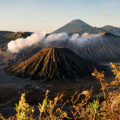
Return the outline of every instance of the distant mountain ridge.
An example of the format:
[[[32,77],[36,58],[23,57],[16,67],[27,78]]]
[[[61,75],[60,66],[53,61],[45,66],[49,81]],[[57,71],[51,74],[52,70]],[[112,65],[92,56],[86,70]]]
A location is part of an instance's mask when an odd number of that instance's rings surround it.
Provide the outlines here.
[[[115,27],[108,25],[105,26],[100,28],[94,27],[93,27],[90,25],[82,21],[83,20],[75,19],[77,20],[72,20],[72,21],[66,24],[62,27],[61,27],[53,32],[56,33],[65,32],[69,34],[77,33],[82,34],[86,32],[91,34],[95,33],[94,34],[98,33],[107,32],[114,34],[120,34],[120,28]]]
[[[61,32],[74,33],[77,31],[80,31],[81,27],[83,29],[89,29],[92,27],[86,23],[82,21],[77,19],[78,20],[74,20],[65,25],[59,29],[54,32],[56,33]]]
[[[66,24],[62,27],[61,27],[53,32],[54,33],[58,33],[65,32],[69,34],[73,34],[76,33],[80,34],[87,33],[93,34],[106,32],[114,34],[120,35],[120,28],[118,27],[116,27],[109,25],[104,26],[99,28],[95,27],[92,26],[79,19],[74,19],[76,20],[73,20],[70,22]],[[0,46],[8,43],[9,41],[14,40],[18,38],[22,38],[21,37],[25,38],[31,35],[34,32],[20,32],[4,31],[0,31]]]
[[[25,38],[31,35],[33,33],[31,32],[19,32],[5,31],[0,31],[0,45],[5,44],[7,44],[9,41],[17,39],[22,37]]]
[[[108,32],[113,34],[117,34],[120,35],[120,28],[109,25],[107,25],[103,27],[100,28]]]

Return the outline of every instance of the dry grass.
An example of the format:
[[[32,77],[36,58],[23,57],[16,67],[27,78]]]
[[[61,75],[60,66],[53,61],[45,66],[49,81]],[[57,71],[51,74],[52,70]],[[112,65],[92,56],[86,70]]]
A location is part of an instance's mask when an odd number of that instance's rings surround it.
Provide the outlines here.
[[[110,63],[112,68],[112,71],[115,76],[115,80],[114,80],[110,83],[106,83],[104,72],[98,72],[96,68],[92,74],[92,76],[93,76],[99,80],[101,84],[101,90],[103,93],[104,97],[104,101],[100,102],[99,99],[89,102],[89,100],[91,97],[93,91],[93,87],[89,90],[84,91],[80,93],[75,92],[71,97],[72,98],[63,103],[62,100],[62,99],[64,95],[63,93],[57,95],[53,100],[49,99],[49,92],[47,89],[43,102],[38,104],[39,114],[40,112],[39,116],[36,117],[34,114],[35,112],[35,108],[31,107],[27,102],[26,104],[25,95],[24,93],[23,93],[19,102],[20,103],[16,105],[16,114],[15,116],[11,116],[7,119],[5,119],[1,114],[0,116],[1,120],[62,120],[66,119],[71,120],[119,120],[120,118],[120,87],[119,89],[120,81],[120,67],[114,64]],[[66,106],[68,107],[70,111],[69,112],[64,109],[65,105]],[[80,101],[81,96],[82,98],[81,102],[77,102]],[[58,105],[61,103],[61,104],[59,107]]]

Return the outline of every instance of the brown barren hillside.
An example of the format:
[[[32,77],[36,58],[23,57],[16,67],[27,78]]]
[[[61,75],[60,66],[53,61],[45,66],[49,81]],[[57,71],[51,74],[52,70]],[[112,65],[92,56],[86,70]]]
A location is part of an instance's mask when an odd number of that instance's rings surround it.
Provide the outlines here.
[[[10,74],[15,75],[19,77],[25,78],[29,77],[33,79],[48,79],[46,80],[55,79],[70,79],[79,78],[85,75],[90,75],[93,69],[93,64],[89,61],[85,60],[81,58],[77,55],[71,51],[65,48],[45,48],[43,49],[29,59],[25,61],[18,63],[8,67],[7,70]]]

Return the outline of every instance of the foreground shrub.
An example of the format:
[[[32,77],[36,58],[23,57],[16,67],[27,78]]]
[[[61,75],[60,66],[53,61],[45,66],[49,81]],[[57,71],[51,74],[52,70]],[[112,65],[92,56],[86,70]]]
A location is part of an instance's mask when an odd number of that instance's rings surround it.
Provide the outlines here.
[[[104,99],[101,103],[99,100],[100,99],[93,100],[92,102],[88,102],[91,97],[93,91],[93,87],[89,90],[84,91],[80,93],[75,92],[71,98],[65,102],[61,102],[64,96],[64,94],[62,93],[57,95],[53,100],[49,99],[49,92],[47,89],[45,96],[42,103],[39,103],[38,106],[39,115],[37,116],[33,113],[35,113],[35,108],[30,106],[27,102],[26,104],[25,95],[25,93],[22,94],[20,99],[19,104],[16,104],[16,115],[14,116],[12,116],[7,119],[5,119],[0,113],[0,119],[3,120],[62,120],[66,119],[71,120],[119,120],[120,118],[120,73],[120,67],[115,64],[111,63],[112,71],[115,76],[115,80],[109,83],[107,83],[105,79],[104,72],[98,72],[97,69],[94,69],[94,73],[93,71],[92,75],[93,76],[100,81],[101,85],[101,90],[103,93]],[[70,111],[66,111],[64,108],[66,107],[66,105],[69,110]],[[82,96],[82,101],[81,99]]]

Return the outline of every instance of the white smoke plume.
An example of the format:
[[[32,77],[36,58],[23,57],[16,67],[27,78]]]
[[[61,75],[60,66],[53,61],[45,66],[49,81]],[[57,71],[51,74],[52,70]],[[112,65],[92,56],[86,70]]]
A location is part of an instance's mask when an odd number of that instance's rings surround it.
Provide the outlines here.
[[[49,35],[45,40],[46,43],[54,42],[61,41],[65,42],[68,38],[69,40],[69,38],[68,34],[63,32],[64,33],[53,34]]]
[[[42,40],[43,40],[46,35],[46,32],[43,32],[39,33],[35,33],[28,37],[24,39],[25,38],[20,38],[16,40],[11,41],[8,43],[8,47],[7,51],[13,53],[17,53],[21,51],[19,50],[25,49],[23,48],[29,47],[33,45],[37,44]]]
[[[68,34],[63,32],[64,33],[52,34],[47,37],[46,38],[44,41],[45,45],[51,47],[65,47],[66,44],[69,39],[69,35]]]
[[[80,35],[76,33],[71,36],[70,36],[66,33],[62,32],[64,33],[55,33],[51,34],[46,37],[46,33],[44,32],[40,33],[35,33],[28,37],[24,39],[25,38],[20,38],[16,40],[12,41],[11,40],[8,44],[8,48],[7,51],[10,52],[14,53],[14,52],[18,53],[19,52],[23,49],[27,47],[29,47],[36,44],[44,44],[47,48],[48,46],[53,47],[65,47],[71,49],[71,50],[79,48],[79,47],[85,45],[83,44],[88,44],[92,41],[97,40],[96,38],[97,38],[102,35],[92,34],[84,33],[84,34],[80,36]]]
[[[75,45],[78,46],[83,46],[85,44],[92,43],[90,42],[98,39],[95,39],[99,37],[102,36],[98,34],[94,34],[84,33],[84,35],[83,33],[80,37],[79,34],[73,34],[69,40],[69,44]]]

